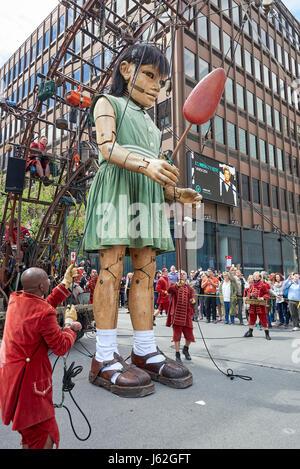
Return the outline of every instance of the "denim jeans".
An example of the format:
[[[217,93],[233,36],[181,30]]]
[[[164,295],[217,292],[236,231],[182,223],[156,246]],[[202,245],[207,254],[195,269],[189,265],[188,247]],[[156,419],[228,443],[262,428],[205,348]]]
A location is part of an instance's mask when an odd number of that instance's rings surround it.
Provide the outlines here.
[[[229,302],[224,301],[225,315],[225,322],[228,323],[229,321],[230,304],[230,300]]]
[[[283,324],[287,325],[289,324],[290,314],[287,305],[288,304],[284,301],[285,302],[277,303],[277,309],[280,323]]]

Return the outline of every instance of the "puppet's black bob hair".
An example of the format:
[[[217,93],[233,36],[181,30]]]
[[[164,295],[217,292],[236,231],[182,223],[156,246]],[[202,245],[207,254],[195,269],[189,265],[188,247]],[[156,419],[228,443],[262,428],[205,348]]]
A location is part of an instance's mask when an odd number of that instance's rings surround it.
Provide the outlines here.
[[[120,65],[122,61],[126,61],[130,63],[135,63],[137,67],[144,65],[152,65],[155,67],[159,66],[159,72],[162,77],[165,77],[169,75],[169,64],[167,59],[165,55],[156,47],[152,45],[146,44],[137,44],[127,49],[121,56],[117,62],[110,90],[110,94],[114,96],[119,97],[123,96],[126,90],[126,83],[124,79],[120,73]]]

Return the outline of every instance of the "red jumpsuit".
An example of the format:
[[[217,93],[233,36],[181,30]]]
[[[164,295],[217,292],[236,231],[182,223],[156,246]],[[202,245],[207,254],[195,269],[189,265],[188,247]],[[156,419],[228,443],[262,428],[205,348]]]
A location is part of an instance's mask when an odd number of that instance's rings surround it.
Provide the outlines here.
[[[168,290],[172,297],[171,305],[169,309],[166,324],[167,327],[173,326],[173,342],[180,342],[182,333],[187,341],[191,342],[195,342],[193,331],[193,323],[192,318],[194,314],[194,309],[190,301],[191,299],[195,299],[195,294],[193,288],[186,285],[180,287],[176,284],[171,284]]]
[[[38,152],[39,153],[35,153],[33,150],[32,152],[30,152],[27,158],[26,167],[26,171],[28,171],[30,167],[31,166],[35,166],[37,163],[37,161],[40,161],[43,169],[47,168],[48,162],[48,161],[43,158],[42,154]],[[31,150],[35,148],[43,152],[46,152],[46,148],[41,142],[35,143],[37,142],[33,142],[30,146]]]
[[[267,310],[267,306],[257,305],[250,305],[248,312],[249,312],[249,326],[254,326],[258,315],[261,324],[264,329],[268,329]],[[258,298],[264,298],[267,302],[270,298],[269,285],[261,281],[253,282],[250,286],[247,292],[247,296],[249,299],[253,297],[257,299]]]
[[[23,436],[23,443],[25,433],[36,439],[38,430],[34,429],[40,425],[44,425],[50,422],[49,429],[53,429],[53,435],[50,433],[54,442],[58,447],[59,435],[55,419],[55,412],[52,400],[52,367],[48,357],[49,348],[55,355],[64,356],[76,341],[76,333],[68,328],[63,330],[59,327],[55,308],[70,295],[69,291],[60,283],[45,300],[35,295],[21,291],[11,294],[6,317],[4,333],[0,354],[0,405],[2,421],[6,425],[12,424],[12,429],[20,432]],[[45,446],[38,447],[34,446],[39,449]]]
[[[167,312],[170,306],[170,298],[169,294],[165,293],[167,292],[170,285],[170,281],[168,277],[162,276],[161,276],[157,282],[156,287],[156,289],[159,295],[158,294],[158,298],[157,302],[159,306],[157,310],[161,311],[165,310]]]

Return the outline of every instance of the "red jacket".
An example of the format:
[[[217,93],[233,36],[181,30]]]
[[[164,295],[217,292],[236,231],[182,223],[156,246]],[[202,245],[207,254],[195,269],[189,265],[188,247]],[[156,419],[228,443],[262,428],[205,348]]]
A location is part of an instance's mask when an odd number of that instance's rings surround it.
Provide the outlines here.
[[[30,151],[27,158],[26,166],[26,170],[28,170],[30,166],[31,165],[35,165],[37,161],[41,161],[42,166],[45,167],[47,163],[47,161],[43,157],[42,153],[38,152]],[[37,149],[43,152],[46,152],[46,147],[40,142],[34,142],[32,143],[31,143],[30,147],[32,150]]]
[[[257,282],[257,283],[253,282],[250,286],[247,292],[247,296],[250,300],[251,297],[258,298],[263,298],[267,301],[269,300],[270,296],[270,294],[269,289],[270,289],[269,285],[261,281]],[[250,305],[249,309],[249,313],[264,314],[268,313],[267,312],[267,308],[266,306],[254,305]]]
[[[55,413],[52,400],[52,367],[48,357],[49,348],[55,355],[64,356],[76,341],[76,333],[70,329],[61,330],[57,322],[57,316],[55,308],[71,294],[61,283],[45,300],[37,296],[22,291],[11,294],[6,317],[4,333],[0,354],[0,404],[2,420],[5,425],[9,425],[12,420],[13,424],[12,430],[21,430],[54,417]]]
[[[169,295],[165,293],[168,289],[170,285],[170,281],[168,277],[162,276],[161,276],[157,282],[156,287],[156,291],[159,293],[157,303],[159,304],[163,304],[167,305],[168,304],[170,299]]]
[[[186,327],[193,328],[192,318],[194,314],[194,309],[190,301],[191,299],[195,299],[195,294],[193,288],[187,285],[182,286],[180,287],[176,284],[172,283],[168,290],[172,297],[171,304],[168,313],[166,324],[169,327],[173,325],[177,325]],[[180,299],[183,303],[179,304],[178,298],[180,293],[182,295]]]

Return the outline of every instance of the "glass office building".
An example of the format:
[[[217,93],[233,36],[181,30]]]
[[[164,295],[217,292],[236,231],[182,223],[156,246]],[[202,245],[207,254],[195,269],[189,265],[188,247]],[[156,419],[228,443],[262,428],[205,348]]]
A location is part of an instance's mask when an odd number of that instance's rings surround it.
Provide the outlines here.
[[[246,275],[255,270],[286,272],[299,270],[300,208],[299,150],[300,146],[300,110],[297,80],[300,76],[300,24],[279,0],[272,14],[267,15],[253,3],[248,9],[238,0],[210,0],[207,4],[193,5],[194,1],[180,1],[181,12],[185,7],[185,17],[191,20],[190,26],[173,31],[167,30],[166,37],[169,42],[168,54],[174,61],[173,91],[170,97],[162,90],[160,101],[150,112],[158,127],[163,130],[163,150],[173,149],[187,124],[181,111],[186,98],[200,80],[217,67],[223,67],[228,75],[225,90],[215,116],[210,124],[192,127],[176,161],[181,173],[180,182],[182,188],[191,185],[187,151],[193,151],[234,167],[237,173],[239,198],[237,208],[204,200],[204,244],[197,252],[189,253],[182,244],[182,267],[188,270],[201,266],[225,270],[225,256],[232,256],[232,262],[242,268]],[[57,49],[62,42],[67,27],[73,22],[77,12],[60,4],[32,34],[0,69],[0,87],[6,97],[29,110],[33,105],[35,88],[39,83],[38,73],[46,74]],[[99,69],[107,67],[113,54],[81,31],[74,40],[72,51],[94,63],[96,69],[67,53],[60,70],[74,79],[95,88],[99,79]],[[2,175],[6,167],[5,142],[19,142],[26,123],[3,115],[0,126],[0,150]],[[37,134],[47,134],[53,153],[63,152],[68,146],[70,134],[39,121],[36,128]],[[54,123],[56,117],[66,116],[69,111],[66,107],[58,106],[55,100],[49,100],[40,117]],[[137,7],[134,1],[119,0],[115,2],[116,23],[120,23],[120,17],[129,18]],[[176,264],[176,254],[158,257],[158,266]],[[97,25],[89,23],[90,32],[96,32]],[[174,38],[174,54],[170,54]],[[143,17],[144,13],[141,8],[138,14]]]

